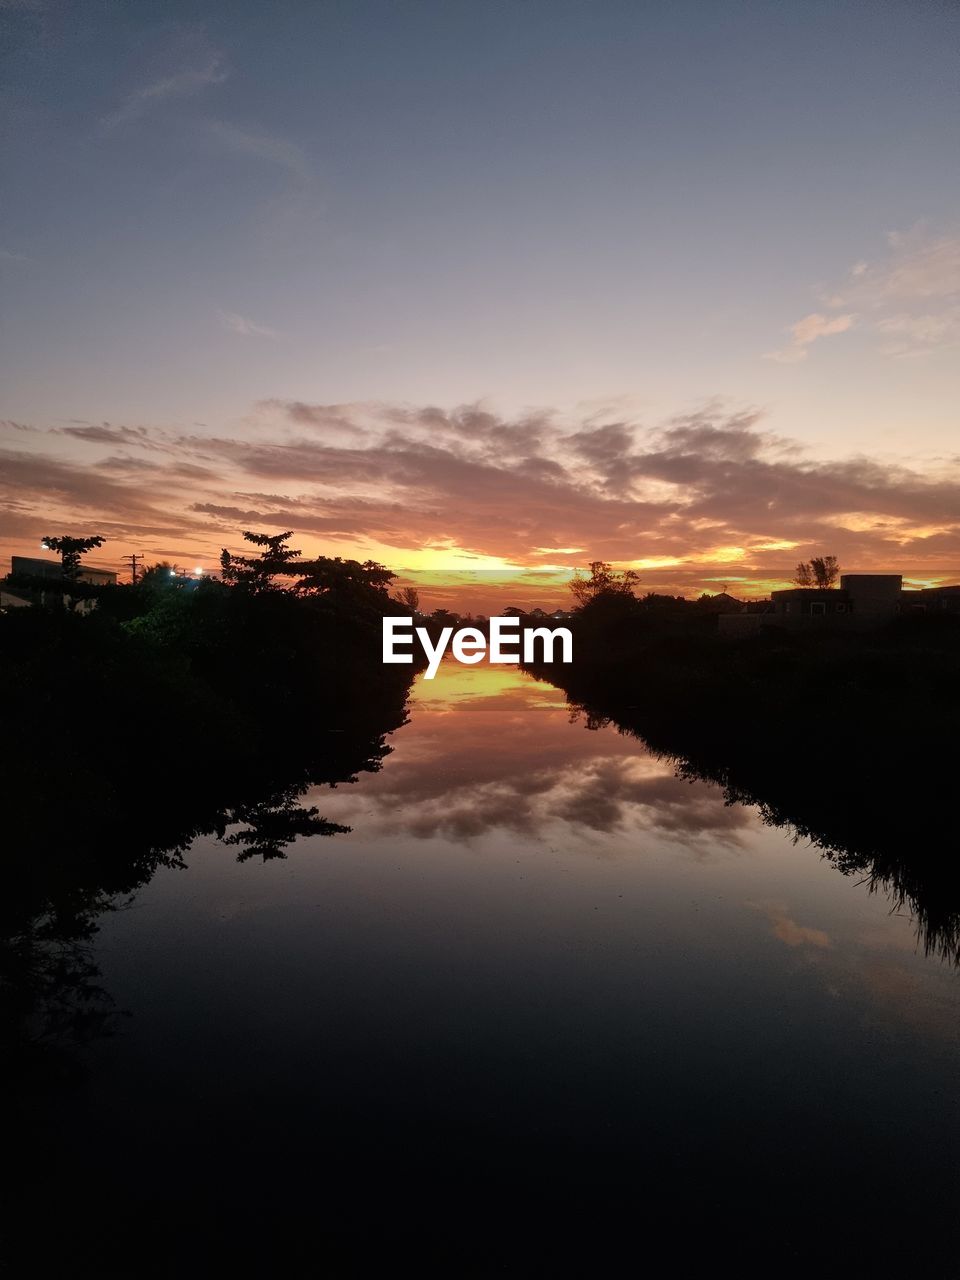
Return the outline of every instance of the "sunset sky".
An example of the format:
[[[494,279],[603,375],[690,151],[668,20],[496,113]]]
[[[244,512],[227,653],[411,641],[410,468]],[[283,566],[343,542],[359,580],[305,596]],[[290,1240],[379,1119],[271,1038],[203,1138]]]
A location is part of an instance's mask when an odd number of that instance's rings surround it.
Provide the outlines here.
[[[4,197],[1,216],[0,572],[13,554],[37,554],[41,534],[102,533],[108,542],[89,562],[115,568],[128,551],[215,568],[221,546],[239,549],[241,529],[294,530],[304,551],[382,560],[406,579],[420,573],[425,605],[560,604],[565,574],[597,557],[640,569],[643,589],[758,595],[790,578],[797,560],[835,552],[845,569],[902,571],[914,583],[960,581],[960,116],[957,93],[960,5],[921,0],[899,3],[538,2],[147,3],[0,0]]]

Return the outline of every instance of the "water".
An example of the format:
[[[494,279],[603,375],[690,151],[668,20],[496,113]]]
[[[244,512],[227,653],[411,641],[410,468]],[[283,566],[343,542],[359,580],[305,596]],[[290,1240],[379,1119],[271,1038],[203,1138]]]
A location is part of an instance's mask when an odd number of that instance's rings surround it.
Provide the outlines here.
[[[866,886],[706,783],[682,781],[634,739],[572,721],[561,694],[514,669],[443,664],[436,681],[420,680],[382,772],[310,796],[326,818],[352,826],[350,835],[298,840],[285,860],[240,863],[214,838],[196,841],[184,869],[162,868],[127,908],[102,917],[92,956],[121,1016],[115,1033],[82,1049],[85,1074],[69,1088],[31,1100],[28,1115],[54,1217],[86,1242],[129,1235],[143,1274],[146,1221],[160,1257],[187,1228],[214,1251],[258,1221],[270,1239],[336,1240],[411,1231],[473,1241],[454,1273],[506,1224],[567,1226],[576,1221],[657,1233],[681,1211],[747,1239],[772,1232],[781,1260],[801,1255],[814,1239],[859,1240],[863,1214],[883,1215],[870,1237],[889,1240],[888,1257],[916,1258],[919,1243],[947,1249],[958,1183],[958,970],[918,949],[912,920]],[[101,1214],[89,1221],[88,1188],[97,1187]]]

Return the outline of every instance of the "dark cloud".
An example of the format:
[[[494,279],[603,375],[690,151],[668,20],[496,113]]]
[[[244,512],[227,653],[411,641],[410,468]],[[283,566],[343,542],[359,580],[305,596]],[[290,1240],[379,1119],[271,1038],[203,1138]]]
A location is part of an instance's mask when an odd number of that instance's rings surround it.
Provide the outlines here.
[[[40,454],[0,449],[0,508],[19,512],[13,529],[6,521],[0,529],[12,541],[12,552],[35,552],[35,540],[55,526],[64,532],[99,533],[116,543],[148,537],[187,538],[200,531],[200,523],[183,514],[172,492],[164,493],[161,483],[170,477],[155,468],[124,470],[77,464]]]
[[[158,448],[157,442],[146,428],[111,424],[106,422],[99,424],[89,424],[68,426],[59,429],[61,434],[91,443],[98,443],[114,445],[135,445],[148,449]]]
[[[731,414],[725,417],[715,412],[706,411],[675,417],[660,436],[671,448],[721,461],[746,461],[757,456],[762,450],[792,447],[771,434],[758,433],[755,428],[763,416],[757,409]]]
[[[366,433],[350,417],[353,406],[311,404],[296,400],[269,399],[258,402],[257,409],[279,411],[286,419],[298,425],[306,425],[335,432],[339,432],[352,436],[358,436]]]
[[[127,474],[137,472],[156,472],[162,470],[162,465],[149,459],[120,455],[113,455],[99,461],[98,467],[103,470]]]

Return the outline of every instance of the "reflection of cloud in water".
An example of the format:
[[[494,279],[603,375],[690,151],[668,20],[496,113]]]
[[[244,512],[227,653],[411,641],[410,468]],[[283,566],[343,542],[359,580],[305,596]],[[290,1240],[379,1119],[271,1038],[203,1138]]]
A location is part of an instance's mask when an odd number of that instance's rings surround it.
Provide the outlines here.
[[[766,915],[770,922],[774,936],[790,947],[812,946],[821,949],[830,949],[832,945],[829,935],[821,929],[800,924],[789,915],[787,907],[780,903],[754,903],[755,908]]]
[[[915,937],[899,931],[868,926],[851,932],[848,927],[837,933],[798,923],[785,902],[749,902],[745,903],[768,919],[773,937],[797,951],[810,972],[817,973],[823,989],[831,998],[845,1001],[852,1015],[875,1033],[899,1035],[905,1024],[924,1034],[932,1034],[960,1046],[960,1029],[956,1017],[955,976],[946,966],[938,972],[915,966],[920,954]]]
[[[705,836],[732,845],[755,820],[750,809],[726,805],[719,787],[677,779],[672,765],[644,751],[638,742],[608,729],[595,732],[569,723],[558,707],[555,690],[535,682],[511,667],[466,667],[446,661],[434,682],[421,680],[416,687],[410,723],[391,740],[396,749],[380,774],[364,778],[360,788],[340,804],[366,808],[362,824],[369,831],[370,807],[386,828],[420,837],[440,835],[467,840],[497,827],[533,836],[549,823],[562,823],[582,831],[605,833],[635,829],[657,830],[690,844]]]
[[[898,957],[879,955],[862,962],[850,978],[850,985],[857,984],[871,1003],[864,1020],[895,1035],[905,1023],[924,1034],[934,1033],[960,1048],[960,1032],[956,1015],[956,987],[948,980],[953,976],[941,970],[940,980],[929,981],[915,969],[908,968]]]

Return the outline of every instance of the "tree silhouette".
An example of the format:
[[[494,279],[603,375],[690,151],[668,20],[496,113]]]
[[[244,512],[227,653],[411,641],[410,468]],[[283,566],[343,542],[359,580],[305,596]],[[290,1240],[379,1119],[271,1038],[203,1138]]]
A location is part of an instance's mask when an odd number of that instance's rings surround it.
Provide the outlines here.
[[[832,555],[820,557],[813,557],[810,562],[802,562],[797,565],[794,581],[797,586],[804,588],[815,587],[825,589],[834,588],[840,572],[838,558]]]
[[[358,605],[362,602],[384,604],[388,603],[387,590],[395,575],[384,566],[371,560],[363,562],[337,557],[318,557],[285,572],[294,572],[299,576],[293,587],[298,594],[328,597],[341,604],[353,603]]]
[[[273,579],[277,576],[287,575],[296,571],[292,566],[292,562],[301,556],[301,552],[285,545],[294,532],[288,531],[275,535],[243,531],[243,539],[263,549],[257,557],[234,556],[225,547],[221,553],[220,562],[222,580],[243,587],[253,592],[258,592],[273,589]]]
[[[420,602],[419,593],[417,589],[411,586],[401,588],[396,595],[397,602],[414,613],[418,612]]]
[[[602,561],[590,562],[590,578],[585,578],[578,572],[568,585],[580,608],[602,595],[632,596],[635,586],[641,581],[636,571],[628,569],[622,572],[614,570],[610,564]]]
[[[55,537],[43,536],[41,546],[60,553],[64,580],[75,581],[80,577],[81,558],[88,550],[101,547],[105,539],[100,535],[83,538],[64,536]]]
[[[251,594],[282,593],[315,599],[329,609],[353,611],[358,615],[371,616],[371,610],[380,614],[389,600],[387,591],[395,575],[382,565],[371,560],[363,562],[337,557],[317,557],[311,560],[301,560],[301,551],[288,547],[287,540],[294,535],[289,531],[274,535],[244,531],[244,540],[264,549],[257,557],[237,556],[223,549],[220,559],[222,581]],[[277,584],[276,578],[295,579],[288,584]]]
[[[839,563],[836,556],[828,555],[828,556],[812,558],[810,563],[817,588],[833,588],[839,576]]]

